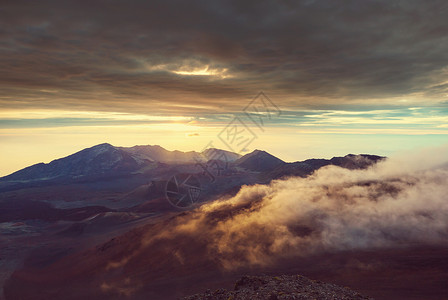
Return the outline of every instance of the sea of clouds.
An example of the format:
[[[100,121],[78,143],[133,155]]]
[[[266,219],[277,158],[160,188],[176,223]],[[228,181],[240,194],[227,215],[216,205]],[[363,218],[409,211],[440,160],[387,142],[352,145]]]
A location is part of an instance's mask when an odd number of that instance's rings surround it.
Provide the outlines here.
[[[218,261],[227,269],[248,265],[266,265],[281,257],[308,255],[313,253],[354,249],[363,249],[428,245],[448,245],[448,146],[414,152],[400,153],[363,170],[350,170],[334,166],[328,166],[320,169],[307,178],[294,177],[273,181],[267,185],[243,186],[236,196],[219,199],[202,206],[196,210],[178,217],[157,234],[147,238],[146,245],[163,240],[191,240],[204,242],[207,248],[207,255]],[[182,262],[183,258],[183,250],[179,249],[174,255]]]

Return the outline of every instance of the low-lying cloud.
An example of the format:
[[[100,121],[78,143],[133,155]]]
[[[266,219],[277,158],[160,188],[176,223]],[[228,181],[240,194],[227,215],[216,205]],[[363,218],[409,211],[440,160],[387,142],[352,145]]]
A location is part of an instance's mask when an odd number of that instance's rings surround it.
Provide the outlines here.
[[[192,213],[187,213],[175,219],[162,231],[146,239],[146,247],[155,243],[186,239],[192,242],[200,241],[206,245],[209,258],[220,263],[226,270],[249,265],[267,265],[279,258],[323,252],[330,252],[351,249],[364,249],[394,247],[406,247],[420,245],[448,245],[448,146],[413,154],[406,154],[391,158],[365,170],[349,170],[333,166],[322,168],[307,178],[292,178],[274,181],[268,185],[243,186],[236,196],[223,199],[204,205]],[[181,264],[187,250],[179,248],[175,254]]]

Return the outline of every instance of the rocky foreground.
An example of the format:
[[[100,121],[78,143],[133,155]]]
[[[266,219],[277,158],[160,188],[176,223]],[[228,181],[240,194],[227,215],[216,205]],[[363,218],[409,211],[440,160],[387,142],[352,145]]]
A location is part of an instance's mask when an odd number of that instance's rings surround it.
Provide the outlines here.
[[[219,289],[213,292],[209,290],[202,294],[198,294],[183,298],[185,300],[209,300],[213,299],[220,300],[241,300],[264,299],[269,300],[292,299],[308,299],[325,300],[330,299],[334,300],[353,299],[374,299],[363,295],[346,287],[341,287],[336,285],[308,279],[308,278],[298,275],[288,276],[284,275],[279,277],[265,276],[244,276],[236,282],[233,291],[228,291],[224,289]]]

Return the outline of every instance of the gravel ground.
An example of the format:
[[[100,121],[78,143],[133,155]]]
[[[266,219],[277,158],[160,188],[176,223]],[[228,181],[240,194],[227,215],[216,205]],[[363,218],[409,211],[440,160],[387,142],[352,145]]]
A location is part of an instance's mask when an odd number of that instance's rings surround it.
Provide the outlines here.
[[[283,275],[278,277],[266,276],[244,276],[236,282],[233,291],[228,291],[224,289],[219,289],[213,292],[209,290],[202,294],[198,294],[183,298],[185,300],[238,300],[266,299],[267,300],[294,299],[306,299],[327,300],[331,299],[335,300],[352,299],[374,299],[359,294],[359,293],[348,288],[309,279],[303,276],[298,275],[292,276]]]

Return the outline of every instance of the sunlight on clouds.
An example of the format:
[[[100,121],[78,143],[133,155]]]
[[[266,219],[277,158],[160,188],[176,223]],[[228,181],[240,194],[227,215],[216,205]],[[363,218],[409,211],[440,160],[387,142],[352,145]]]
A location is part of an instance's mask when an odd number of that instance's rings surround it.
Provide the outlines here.
[[[166,116],[152,115],[136,114],[117,112],[86,111],[77,111],[55,110],[41,110],[8,110],[0,111],[0,119],[36,119],[59,118],[88,118],[105,119],[125,121],[127,120],[132,121],[140,120],[141,121],[188,121],[192,119],[191,117],[179,116]]]
[[[394,116],[388,117],[342,117],[320,116],[305,116],[308,117],[320,118],[322,119],[315,122],[322,124],[332,124],[336,125],[341,124],[345,125],[348,124],[368,124],[372,125],[379,124],[391,124],[389,125],[397,124],[395,125],[404,124],[435,124],[444,124],[448,123],[448,116],[428,117],[411,117],[413,116],[399,117]]]
[[[358,111],[338,110],[326,111],[318,110],[308,110],[305,112],[313,112],[318,114],[313,115],[309,115],[307,116],[312,116],[331,115],[352,115],[379,114],[383,114],[395,112],[392,110],[378,110]]]
[[[173,73],[181,75],[198,76],[216,76],[221,78],[225,78],[232,77],[228,74],[227,73],[228,69],[225,68],[221,69],[214,69],[209,67],[211,66],[206,65],[205,67],[201,68],[196,68],[188,70],[189,69],[185,70],[181,69],[179,70],[173,71]]]
[[[423,135],[448,135],[448,130],[417,129],[393,128],[364,128],[360,129],[354,128],[318,128],[314,129],[305,129],[296,131],[299,133],[318,134],[350,134],[355,135],[359,134],[370,135]],[[448,128],[448,126],[444,127],[440,125],[440,128]]]
[[[153,115],[100,111],[78,111],[47,109],[29,110],[0,110],[0,126],[0,150],[2,154],[0,158],[0,176],[41,161],[46,162],[68,155],[87,147],[106,142],[117,146],[152,145],[157,144],[170,150],[191,151],[200,151],[212,140],[216,147],[229,150],[217,137],[235,115],[228,111],[220,112],[212,110],[204,104],[201,108],[204,112],[191,116],[183,116],[181,112],[173,115]],[[267,124],[262,133],[253,128],[258,137],[247,150],[262,149],[289,161],[317,157],[330,157],[336,155],[344,155],[350,152],[386,155],[396,150],[409,149],[419,144],[430,144],[435,145],[445,142],[448,135],[448,117],[443,109],[439,107],[412,106],[411,108],[398,108],[370,110],[291,110]],[[254,126],[246,116],[238,115],[250,126]],[[187,110],[182,108],[173,111],[180,112]],[[195,104],[184,104],[189,108]],[[174,109],[179,104],[172,104]]]
[[[393,126],[407,125],[411,125],[415,127],[422,125],[427,125],[428,127],[435,128],[448,124],[448,116],[441,113],[437,113],[433,111],[425,111],[424,108],[412,107],[412,108],[400,110],[382,110],[360,111],[323,111],[313,110],[311,114],[305,114],[303,117],[309,119],[304,122],[300,122],[299,126],[328,126],[351,125],[370,125],[373,129],[375,125],[383,125],[385,124]],[[396,129],[395,127],[391,127],[391,129]]]
[[[168,64],[150,65],[144,62],[143,64],[147,70],[152,71],[163,71],[168,72],[179,75],[192,76],[203,76],[214,77],[222,79],[229,78],[235,76],[228,73],[228,68],[214,67],[209,64],[203,65],[199,65],[195,62],[190,62],[181,66]]]

